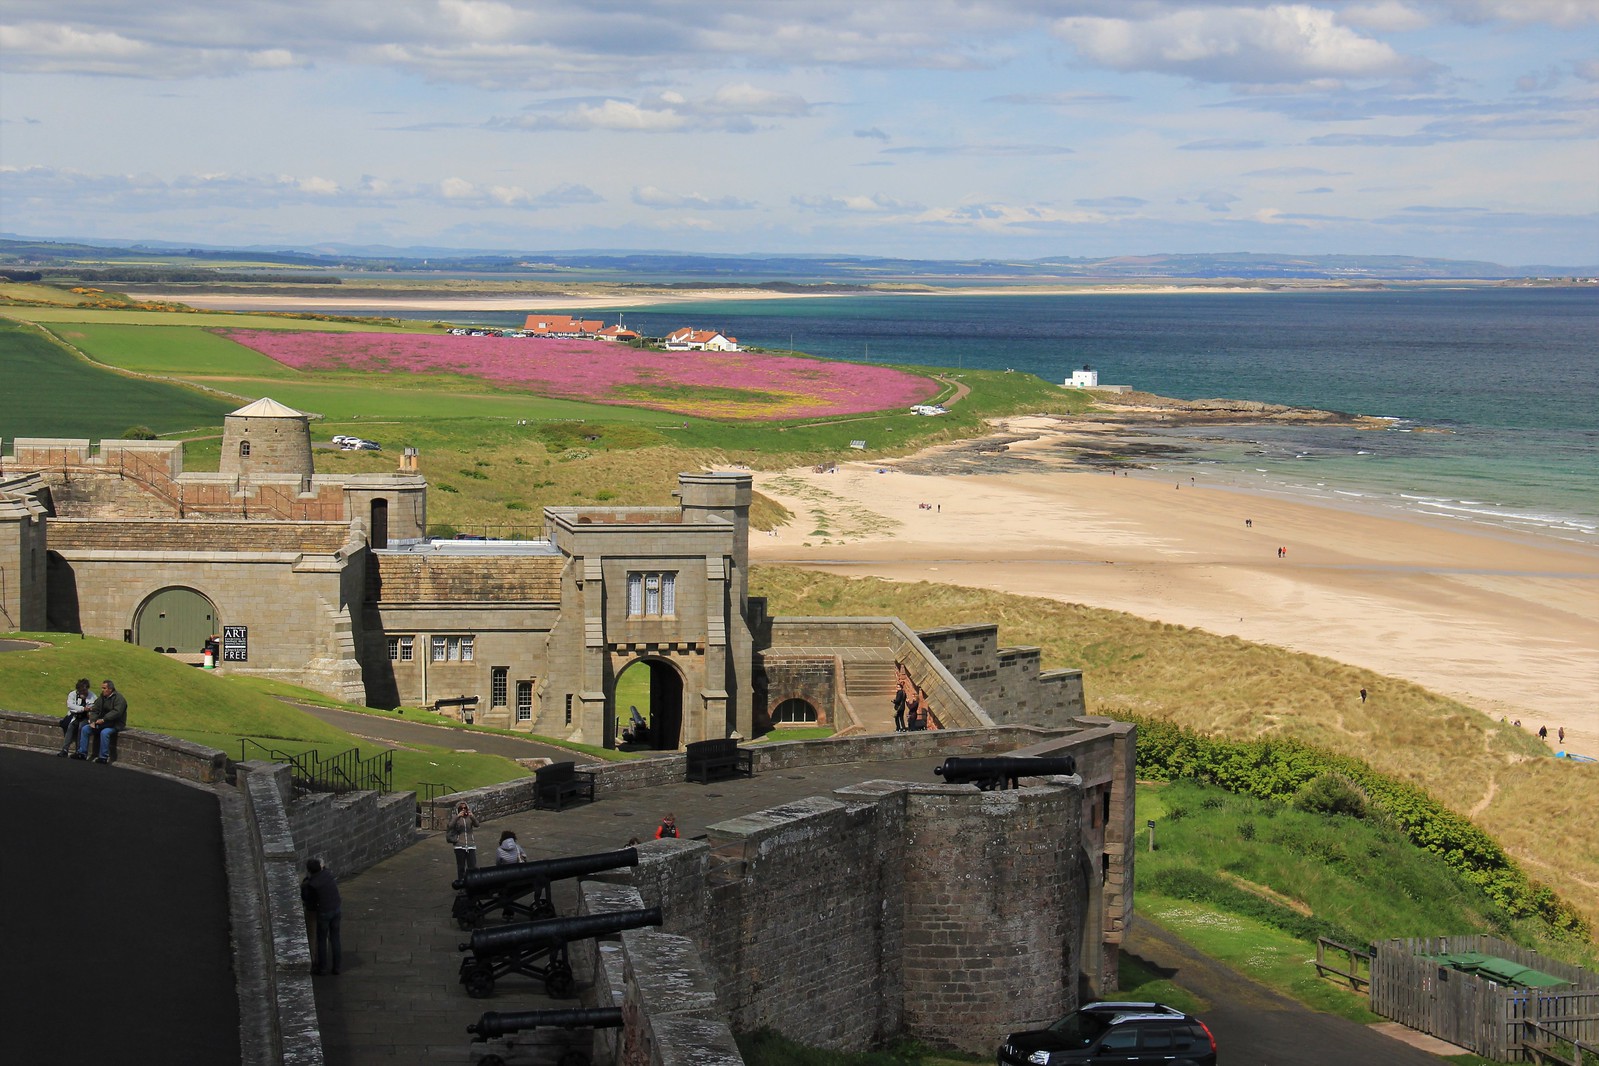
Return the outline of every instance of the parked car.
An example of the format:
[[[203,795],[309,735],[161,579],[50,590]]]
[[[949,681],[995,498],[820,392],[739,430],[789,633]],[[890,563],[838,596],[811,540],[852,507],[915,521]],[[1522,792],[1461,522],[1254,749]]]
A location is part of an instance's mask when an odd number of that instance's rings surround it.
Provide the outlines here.
[[[998,1066],[1075,1066],[1079,1064],[1160,1064],[1164,1066],[1215,1066],[1218,1057],[1214,1038],[1202,1021],[1176,1009],[1154,1002],[1097,1002],[1080,1008],[1044,1029],[1012,1033],[997,1051]]]
[[[363,439],[357,442],[356,447],[361,450],[382,450],[381,446],[379,443]]]
[[[335,435],[331,437],[331,443],[336,445],[343,446],[359,439],[346,435]]]

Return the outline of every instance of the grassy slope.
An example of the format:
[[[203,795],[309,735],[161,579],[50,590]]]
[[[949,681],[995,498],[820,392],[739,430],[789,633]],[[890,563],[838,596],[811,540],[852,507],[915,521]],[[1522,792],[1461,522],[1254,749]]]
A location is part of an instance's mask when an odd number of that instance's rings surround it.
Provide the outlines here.
[[[1497,723],[1478,711],[1407,682],[1383,678],[1335,661],[1080,605],[924,583],[898,584],[870,579],[851,580],[794,569],[761,567],[752,572],[751,593],[768,596],[772,614],[897,614],[914,627],[934,627],[962,619],[997,622],[1005,644],[1039,646],[1046,665],[1083,667],[1090,712],[1110,715],[1131,712],[1167,719],[1208,734],[1233,737],[1289,736],[1366,761],[1381,772],[1420,785],[1456,811],[1471,812],[1494,786],[1494,795],[1472,819],[1593,922],[1599,919],[1599,804],[1599,767],[1549,759],[1523,731]],[[1365,705],[1350,697],[1363,686],[1381,695]]]
[[[129,727],[146,729],[222,749],[234,757],[241,755],[241,738],[247,737],[267,747],[296,753],[314,748],[324,757],[355,747],[371,749],[371,745],[288,705],[255,686],[179,663],[167,657],[123,643],[61,634],[23,634],[26,638],[47,643],[50,647],[0,654],[0,707],[54,716],[64,713],[65,697],[79,677],[89,677],[94,684],[109,676],[129,700]],[[421,782],[442,782],[460,790],[528,775],[522,767],[502,757],[423,746],[397,750],[393,783],[398,790],[414,790]]]

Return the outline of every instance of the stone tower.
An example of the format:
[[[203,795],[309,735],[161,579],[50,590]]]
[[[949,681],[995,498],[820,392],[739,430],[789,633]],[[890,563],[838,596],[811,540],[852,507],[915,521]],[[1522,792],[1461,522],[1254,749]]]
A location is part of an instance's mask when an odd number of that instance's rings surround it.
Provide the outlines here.
[[[311,450],[308,416],[269,398],[261,398],[225,416],[220,466],[221,473],[246,478],[258,475],[309,479],[314,471]]]
[[[733,558],[737,574],[736,594],[737,598],[736,610],[742,617],[747,611],[748,532],[753,476],[744,472],[706,472],[702,473],[679,473],[679,491],[673,494],[679,498],[684,522],[694,523],[714,514],[729,521],[734,525]]]

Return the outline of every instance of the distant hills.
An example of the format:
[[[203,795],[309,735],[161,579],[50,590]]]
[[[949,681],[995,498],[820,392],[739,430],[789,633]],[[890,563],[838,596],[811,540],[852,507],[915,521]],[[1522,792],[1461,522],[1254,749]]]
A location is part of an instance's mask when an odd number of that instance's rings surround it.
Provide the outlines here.
[[[31,270],[104,280],[217,281],[217,271],[247,272],[250,279],[327,284],[341,274],[488,275],[545,280],[705,284],[749,284],[818,283],[834,285],[1032,283],[1126,279],[1295,279],[1361,281],[1594,277],[1599,266],[1518,265],[1405,256],[1291,255],[1249,252],[1168,254],[1095,258],[1062,256],[1027,260],[929,260],[847,255],[709,255],[653,251],[589,250],[515,253],[422,247],[395,248],[330,244],[308,248],[255,246],[234,248],[181,245],[162,241],[70,241],[0,235],[0,270]]]

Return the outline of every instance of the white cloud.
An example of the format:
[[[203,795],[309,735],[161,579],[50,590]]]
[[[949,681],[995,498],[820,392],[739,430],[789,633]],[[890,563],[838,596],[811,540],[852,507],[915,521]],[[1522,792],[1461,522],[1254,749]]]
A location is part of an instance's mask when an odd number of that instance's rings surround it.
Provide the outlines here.
[[[923,205],[902,201],[880,194],[873,195],[831,196],[810,195],[793,197],[790,202],[800,210],[828,213],[874,214],[905,214],[924,210]]]
[[[747,210],[756,207],[755,203],[729,196],[711,197],[695,193],[674,193],[652,186],[644,186],[633,189],[632,201],[642,207],[665,210],[678,209],[707,210]]]
[[[1338,15],[1339,21],[1347,25],[1375,31],[1390,32],[1401,32],[1419,30],[1431,24],[1431,20],[1426,13],[1409,4],[1393,0],[1375,0],[1375,2],[1353,4],[1340,10]]]
[[[1215,7],[1178,10],[1136,22],[1125,18],[1073,17],[1057,20],[1053,31],[1092,63],[1122,71],[1148,71],[1175,74],[1212,82],[1297,82],[1315,78],[1373,78],[1394,76],[1412,71],[1416,65],[1385,44],[1338,23],[1332,11],[1296,4],[1261,8]]]

